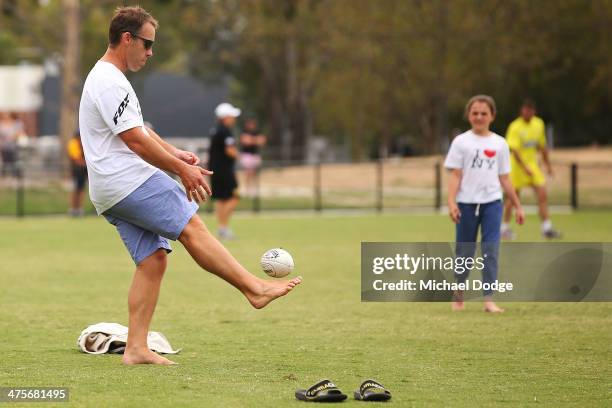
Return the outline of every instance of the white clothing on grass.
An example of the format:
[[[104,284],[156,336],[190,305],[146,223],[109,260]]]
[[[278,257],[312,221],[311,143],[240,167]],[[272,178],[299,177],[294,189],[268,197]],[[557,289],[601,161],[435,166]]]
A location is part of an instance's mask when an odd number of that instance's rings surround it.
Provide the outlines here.
[[[77,341],[77,345],[81,351],[90,354],[119,353],[123,353],[128,337],[128,328],[117,323],[107,323],[103,322],[95,324],[89,326],[82,331]],[[166,354],[175,354],[179,353],[181,349],[174,350],[167,339],[162,333],[156,332],[149,332],[147,338],[148,348],[155,352]]]

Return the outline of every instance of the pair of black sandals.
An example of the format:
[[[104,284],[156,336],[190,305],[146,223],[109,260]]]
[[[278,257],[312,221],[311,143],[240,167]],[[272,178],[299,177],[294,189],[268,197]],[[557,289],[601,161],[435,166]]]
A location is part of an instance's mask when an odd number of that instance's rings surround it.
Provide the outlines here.
[[[311,402],[339,402],[344,401],[348,397],[331,381],[325,378],[307,389],[300,389],[295,392],[295,397],[299,400]],[[383,385],[372,379],[369,379],[364,381],[354,393],[355,399],[361,401],[386,401],[391,399],[391,393]]]

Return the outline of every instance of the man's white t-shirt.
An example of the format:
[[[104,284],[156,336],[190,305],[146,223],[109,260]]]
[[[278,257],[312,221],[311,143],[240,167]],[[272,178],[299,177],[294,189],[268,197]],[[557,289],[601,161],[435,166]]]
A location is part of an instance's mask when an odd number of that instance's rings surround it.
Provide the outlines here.
[[[461,203],[482,204],[501,199],[503,195],[498,176],[510,173],[510,157],[509,148],[504,138],[492,132],[487,136],[477,136],[471,130],[457,136],[452,143],[443,166],[449,169],[462,169],[462,180],[457,194],[456,201]]]
[[[79,112],[79,127],[88,170],[90,198],[98,213],[101,214],[129,195],[158,170],[129,149],[118,135],[122,132],[140,126],[148,134],[143,126],[143,120],[138,99],[131,85],[123,73],[114,65],[108,62],[98,61],[88,75],[84,85]]]

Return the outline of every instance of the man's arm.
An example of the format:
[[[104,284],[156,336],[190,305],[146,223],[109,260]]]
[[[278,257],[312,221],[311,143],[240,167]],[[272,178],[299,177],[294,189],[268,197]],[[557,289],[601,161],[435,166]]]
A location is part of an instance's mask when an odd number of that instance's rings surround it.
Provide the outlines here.
[[[517,128],[516,121],[509,126],[506,135],[506,141],[509,147],[511,153],[519,165],[525,172],[530,177],[533,175],[531,170],[527,166],[520,154],[519,151],[522,145],[521,138]]]
[[[515,159],[519,165],[525,172],[530,178],[533,174],[532,172],[525,163],[522,158],[520,154],[517,149],[510,148],[510,150]]]
[[[152,128],[146,127],[148,134],[155,140],[169,153],[180,160],[184,161],[188,164],[197,165],[200,163],[200,159],[198,157],[195,153],[185,151],[178,149],[174,146],[162,139]]]
[[[545,146],[539,148],[541,155],[543,161],[548,175],[552,177],[554,173],[549,159],[549,149]]]
[[[212,172],[188,163],[174,156],[158,142],[159,136],[156,138],[145,134],[141,127],[134,127],[119,134],[119,136],[129,148],[144,160],[156,167],[170,172],[180,177],[182,183],[185,187],[188,199],[191,201],[192,197],[198,202],[206,200],[206,194],[210,195],[211,191],[203,176],[212,174]],[[167,146],[174,147],[164,142]]]
[[[549,156],[549,150],[547,145],[546,130],[544,122],[540,118],[536,118],[533,120],[537,119],[536,123],[538,131],[538,145],[537,147],[540,153],[546,169],[547,174],[552,177],[553,175],[553,171],[550,163]]]
[[[76,139],[71,139],[68,143],[67,149],[68,155],[72,163],[77,166],[84,167],[87,165],[83,157],[82,152],[82,148],[79,143],[74,140]]]
[[[524,213],[519,199],[513,186],[509,178],[509,174],[503,174],[499,176],[500,183],[502,187],[504,192],[507,196],[515,209],[516,209],[515,216],[517,224],[522,225],[524,222]]]
[[[154,130],[150,128],[145,126],[145,128],[149,135],[151,137],[161,145],[167,152],[176,157],[176,152],[178,149],[169,143],[163,140]]]
[[[226,145],[225,150],[225,154],[230,157],[234,159],[236,159],[238,156],[238,151],[235,145]]]

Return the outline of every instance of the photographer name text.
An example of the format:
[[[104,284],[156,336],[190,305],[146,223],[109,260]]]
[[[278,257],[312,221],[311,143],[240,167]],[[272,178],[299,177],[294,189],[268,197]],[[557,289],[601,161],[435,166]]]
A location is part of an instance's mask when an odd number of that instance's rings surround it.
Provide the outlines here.
[[[386,282],[382,280],[374,280],[372,284],[374,290],[379,291],[467,291],[473,290],[477,291],[484,290],[489,290],[501,293],[513,290],[513,283],[509,282],[503,282],[495,281],[490,283],[475,279],[462,282],[458,282],[443,280],[421,280],[417,281],[403,280],[392,282]]]

